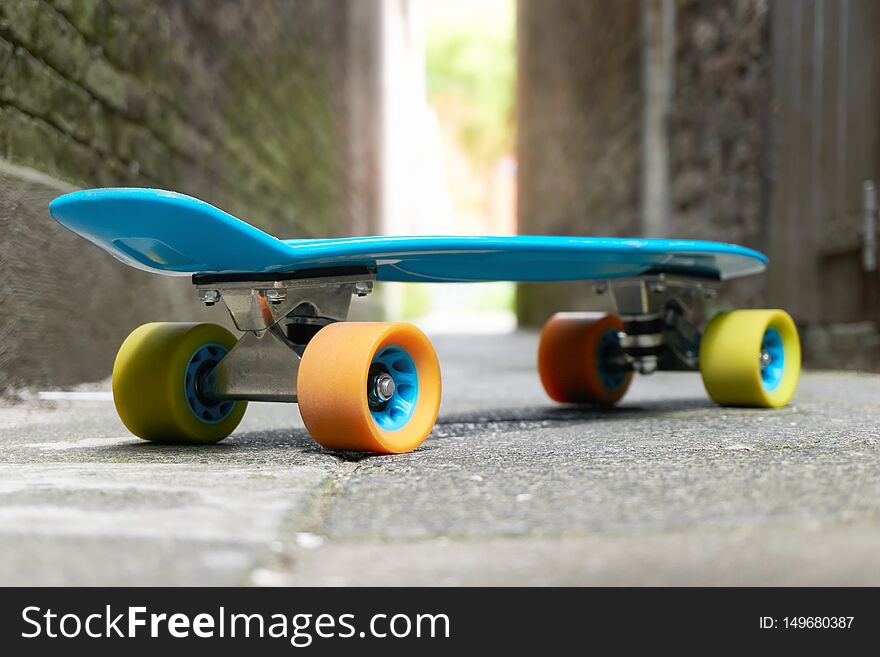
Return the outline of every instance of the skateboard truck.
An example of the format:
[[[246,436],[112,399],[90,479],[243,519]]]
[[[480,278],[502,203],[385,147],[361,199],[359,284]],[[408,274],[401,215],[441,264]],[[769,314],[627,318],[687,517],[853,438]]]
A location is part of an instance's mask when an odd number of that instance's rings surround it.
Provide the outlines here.
[[[645,375],[658,370],[699,370],[699,346],[706,299],[715,295],[719,284],[717,280],[664,274],[656,274],[642,277],[608,281],[597,281],[596,292],[611,289],[617,311],[625,327],[620,337],[620,344],[626,359],[627,367]]]
[[[369,268],[350,267],[331,270],[308,270],[271,274],[194,275],[193,280],[200,300],[209,307],[223,300],[235,326],[245,334],[205,377],[202,388],[215,399],[290,402],[297,402],[296,382],[303,351],[313,336],[325,325],[347,319],[352,296],[364,296],[371,293],[376,271]],[[379,391],[387,389],[387,382],[375,382]]]
[[[328,323],[347,320],[352,296],[364,296],[371,293],[376,271],[366,268],[347,268],[343,270],[316,270],[273,274],[194,275],[193,279],[200,300],[209,307],[223,300],[235,325],[244,335],[230,352],[206,376],[202,385],[206,392],[216,399],[297,402],[296,383],[302,353],[313,336]],[[621,350],[610,364],[616,369],[633,370],[646,374],[659,370],[697,370],[701,330],[693,318],[702,316],[704,299],[715,294],[719,282],[710,279],[657,274],[644,277],[595,282],[597,293],[611,290],[618,313],[625,325],[620,337]],[[377,404],[389,393],[380,373],[371,378],[371,400]]]

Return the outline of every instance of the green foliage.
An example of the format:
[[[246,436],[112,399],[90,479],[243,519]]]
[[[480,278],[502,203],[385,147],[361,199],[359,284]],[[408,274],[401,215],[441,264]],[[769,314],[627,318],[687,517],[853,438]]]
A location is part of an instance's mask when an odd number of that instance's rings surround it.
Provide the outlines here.
[[[403,303],[402,312],[402,320],[410,320],[420,318],[428,314],[432,308],[431,285],[404,285],[402,291],[402,299]]]
[[[447,283],[439,284],[422,284],[418,285],[402,284],[402,320],[416,320],[436,312],[469,313],[473,314],[509,311],[514,307],[515,285],[505,282],[486,282],[488,283],[454,284]]]
[[[427,37],[427,79],[429,100],[436,106],[453,111],[461,143],[477,163],[488,164],[512,150],[515,72],[515,8],[513,0],[480,0],[467,3],[451,3],[458,11],[446,11],[429,22]]]

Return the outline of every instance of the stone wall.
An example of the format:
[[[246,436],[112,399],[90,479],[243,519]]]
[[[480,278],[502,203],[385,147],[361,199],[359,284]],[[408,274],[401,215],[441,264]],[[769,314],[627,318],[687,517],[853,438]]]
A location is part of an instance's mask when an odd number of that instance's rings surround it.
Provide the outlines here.
[[[552,0],[541,2],[518,1],[518,228],[523,234],[598,235],[630,235],[638,231],[639,207],[641,123],[640,13],[638,0],[611,3],[601,0]],[[589,296],[590,286],[582,284],[520,285],[517,302],[520,323],[539,326],[555,309],[579,309],[596,303]]]
[[[670,119],[673,212],[672,225],[674,233],[686,233],[695,239],[716,239],[722,236],[729,241],[752,246],[766,245],[769,183],[768,161],[770,124],[771,83],[768,9],[766,0],[741,0],[725,3],[678,0],[676,11],[676,51],[673,107]]]
[[[130,270],[55,225],[46,211],[49,199],[78,187],[131,185],[169,188],[200,197],[284,238],[371,232],[378,196],[378,0],[187,0],[4,0],[0,5],[0,354],[0,389],[41,383],[65,384],[107,376],[117,345],[132,327],[147,320],[200,317],[187,284]]]
[[[560,0],[541,4],[520,0],[519,222],[522,233],[636,236],[644,233],[640,211],[643,166],[642,137],[644,106],[642,1]],[[770,135],[770,66],[769,19],[766,0],[738,0],[731,2],[675,0],[671,106],[668,115],[671,213],[666,222],[667,236],[727,241],[766,249],[769,177],[767,159]],[[604,300],[592,296],[587,285],[521,286],[518,303],[519,318],[523,324],[538,326],[556,309],[602,308]],[[718,304],[757,305],[764,299],[765,279],[757,277],[728,284]]]
[[[698,239],[718,240],[744,245],[766,252],[768,248],[770,179],[769,162],[771,134],[771,56],[769,28],[770,18],[766,0],[740,0],[725,3],[677,0],[674,93],[670,119],[670,155],[672,206],[670,235]],[[738,306],[759,306],[766,303],[767,276],[757,276],[733,282],[725,286],[722,302]]]

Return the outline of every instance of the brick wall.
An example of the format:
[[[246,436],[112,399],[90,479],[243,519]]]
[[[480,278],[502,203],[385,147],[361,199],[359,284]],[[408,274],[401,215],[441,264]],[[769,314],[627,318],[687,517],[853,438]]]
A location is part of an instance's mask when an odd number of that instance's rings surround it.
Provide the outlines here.
[[[5,0],[0,7],[0,253],[0,388],[48,382],[62,384],[107,376],[115,349],[128,330],[145,320],[199,316],[186,285],[128,269],[54,225],[45,206],[54,195],[78,187],[133,185],[171,188],[203,198],[282,237],[369,233],[377,202],[377,153],[378,17],[373,0],[264,0],[255,3],[236,0]],[[83,351],[71,357],[71,345]]]

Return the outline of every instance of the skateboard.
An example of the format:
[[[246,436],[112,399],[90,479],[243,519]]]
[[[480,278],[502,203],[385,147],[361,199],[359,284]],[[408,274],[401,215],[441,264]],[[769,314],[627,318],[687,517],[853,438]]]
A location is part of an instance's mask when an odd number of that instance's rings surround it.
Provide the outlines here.
[[[546,393],[557,402],[610,407],[623,397],[635,373],[648,374],[657,370],[699,370],[709,396],[721,406],[782,407],[792,399],[800,374],[800,343],[793,319],[783,310],[735,310],[708,316],[706,306],[724,280],[764,272],[766,256],[741,246],[706,241],[550,236],[466,237],[374,237],[281,240],[203,201],[171,191],[109,188],[78,191],[52,200],[49,211],[58,222],[130,266],[165,275],[190,276],[199,299],[208,306],[224,303],[241,338],[216,323],[149,323],[134,330],[119,348],[112,374],[113,398],[121,420],[134,435],[151,441],[211,443],[227,437],[241,421],[248,401],[296,402],[311,437],[328,449],[399,453],[416,449],[433,429],[441,399],[440,365],[429,339],[415,326],[404,323],[346,321],[353,298],[369,295],[376,281],[467,283],[489,281],[527,282],[589,280],[597,293],[612,295],[616,313],[557,313],[542,328],[537,357],[538,373]]]

